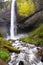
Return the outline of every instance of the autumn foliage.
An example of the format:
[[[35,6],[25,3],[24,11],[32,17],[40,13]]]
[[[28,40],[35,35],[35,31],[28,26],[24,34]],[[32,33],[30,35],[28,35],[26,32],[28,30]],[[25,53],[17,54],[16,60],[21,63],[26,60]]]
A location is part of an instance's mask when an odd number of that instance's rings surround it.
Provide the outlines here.
[[[26,16],[26,17],[34,13],[35,11],[35,5],[32,0],[26,0],[28,1],[24,0],[17,0],[17,2],[18,12],[20,16]]]

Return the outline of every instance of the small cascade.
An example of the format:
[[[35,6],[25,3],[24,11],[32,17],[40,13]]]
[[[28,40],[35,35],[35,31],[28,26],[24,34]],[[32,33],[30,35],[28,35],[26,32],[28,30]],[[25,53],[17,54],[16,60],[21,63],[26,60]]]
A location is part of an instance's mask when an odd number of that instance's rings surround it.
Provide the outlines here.
[[[16,53],[12,53],[11,57],[11,61],[7,64],[12,65],[43,65],[43,62],[41,62],[41,57],[43,56],[38,55],[38,51],[42,49],[41,47],[36,47],[35,45],[29,44],[24,43],[26,42],[18,41],[19,40],[15,41],[12,45],[13,46],[20,49],[22,51],[18,54]]]

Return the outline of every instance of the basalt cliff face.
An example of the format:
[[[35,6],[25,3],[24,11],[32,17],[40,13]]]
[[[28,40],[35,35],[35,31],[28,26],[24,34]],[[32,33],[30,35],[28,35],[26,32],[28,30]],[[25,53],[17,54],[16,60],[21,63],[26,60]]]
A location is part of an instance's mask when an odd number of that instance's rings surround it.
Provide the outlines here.
[[[8,2],[0,2],[0,32],[4,32],[5,33],[9,31],[10,25],[10,14],[11,8],[10,7],[11,3],[7,1]],[[6,37],[6,34],[5,35]]]
[[[43,0],[33,0],[32,2],[34,3],[35,9],[34,13],[27,16],[20,16],[18,10],[19,6],[18,8],[17,3],[19,1],[16,2],[15,7],[16,14],[17,20],[17,24],[18,28],[23,29],[30,27],[36,27],[41,23],[43,23]],[[10,28],[10,24],[11,12],[11,2],[4,2],[0,3],[0,30],[4,29],[2,30],[6,32],[7,31],[8,32]]]
[[[19,13],[17,12],[17,21],[18,21],[18,25],[20,28],[25,28],[30,26],[35,26],[36,27],[38,26],[38,24],[43,23],[43,0],[33,0],[32,2],[34,3],[35,9],[33,9],[34,10],[34,13],[31,14],[26,17],[25,16],[23,17],[23,16],[20,16]],[[31,6],[31,5],[30,6]],[[16,8],[17,9],[17,8]],[[31,8],[30,9],[31,9]],[[24,9],[25,10],[25,9]],[[31,10],[30,11],[31,11]],[[29,12],[29,11],[28,11]],[[30,13],[31,13],[31,12]],[[24,14],[23,14],[24,15]],[[18,16],[19,15],[19,16]]]

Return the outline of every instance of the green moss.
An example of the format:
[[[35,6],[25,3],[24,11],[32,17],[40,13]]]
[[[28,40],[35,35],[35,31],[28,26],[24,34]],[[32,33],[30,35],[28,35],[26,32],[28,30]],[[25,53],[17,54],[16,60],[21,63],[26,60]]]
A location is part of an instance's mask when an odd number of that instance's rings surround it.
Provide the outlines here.
[[[43,40],[41,39],[37,41],[38,44],[42,46],[43,46]]]
[[[40,25],[40,26],[33,31],[31,32],[30,36],[33,37],[37,35],[38,35],[43,32],[43,24]]]
[[[21,39],[22,41],[27,43],[32,44],[43,46],[43,39],[37,39],[39,40],[28,38],[25,38]]]
[[[6,45],[4,44],[9,45],[11,46],[11,43],[3,38],[0,37],[0,44],[2,45]]]
[[[3,33],[4,32],[0,31],[0,37],[3,37]]]
[[[22,41],[24,41],[24,42],[32,44],[36,42],[34,39],[27,38],[23,38]]]
[[[16,48],[13,47],[10,42],[4,39],[5,38],[0,38],[0,49],[4,50],[5,51],[13,52],[20,53],[20,49]]]
[[[41,32],[40,34],[39,32],[39,37],[42,38],[43,38],[43,32]]]
[[[11,58],[9,53],[0,49],[0,59],[1,59],[7,62],[10,61]]]
[[[41,24],[37,29],[30,33],[29,37],[21,39],[23,41],[27,43],[38,45],[43,46],[43,24]]]
[[[8,41],[1,37],[0,38],[0,59],[5,60],[3,61],[8,62],[11,58],[10,57],[10,53],[8,49],[3,46],[6,45],[11,46],[11,43]]]

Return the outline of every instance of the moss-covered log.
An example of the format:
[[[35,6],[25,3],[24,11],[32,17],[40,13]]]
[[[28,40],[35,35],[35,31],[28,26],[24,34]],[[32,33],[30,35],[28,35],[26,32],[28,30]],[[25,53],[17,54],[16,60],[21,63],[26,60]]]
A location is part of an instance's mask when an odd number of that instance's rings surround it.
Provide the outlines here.
[[[9,50],[9,51],[17,53],[20,53],[20,49],[12,47],[12,46],[5,45],[3,46]]]
[[[6,50],[14,52],[19,53],[21,51],[18,49],[13,47],[10,42],[4,39],[5,38],[0,38],[0,49],[6,49],[4,50],[8,49]]]

